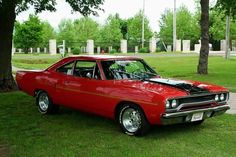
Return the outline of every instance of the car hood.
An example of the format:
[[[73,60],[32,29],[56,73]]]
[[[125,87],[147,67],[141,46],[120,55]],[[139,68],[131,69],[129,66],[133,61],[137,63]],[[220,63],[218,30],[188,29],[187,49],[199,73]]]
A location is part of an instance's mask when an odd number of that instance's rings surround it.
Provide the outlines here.
[[[198,82],[172,79],[158,78],[151,78],[153,79],[141,80],[125,80],[119,81],[120,85],[123,86],[128,86],[133,88],[137,88],[141,90],[157,93],[156,94],[162,95],[166,97],[180,97],[190,95],[197,95],[211,93],[223,91],[227,92],[228,90],[223,87],[218,86],[210,84]]]

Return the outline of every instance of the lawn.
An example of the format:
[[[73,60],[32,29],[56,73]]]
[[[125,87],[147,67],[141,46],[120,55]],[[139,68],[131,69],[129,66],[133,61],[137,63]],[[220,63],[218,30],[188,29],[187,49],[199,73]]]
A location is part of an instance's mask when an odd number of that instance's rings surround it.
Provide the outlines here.
[[[121,132],[117,124],[113,121],[92,115],[85,114],[71,109],[61,108],[59,114],[47,116],[42,116],[37,110],[34,99],[20,92],[0,94],[1,105],[0,106],[0,146],[4,146],[10,152],[10,156],[15,157],[39,157],[43,156],[48,157],[105,157],[103,156],[118,157],[122,156],[129,157],[157,157],[161,156],[168,157],[197,157],[201,156],[214,157],[234,157],[236,153],[236,115],[225,115],[209,119],[200,126],[184,125],[180,125],[160,127],[154,127],[148,135],[144,137],[131,137],[126,135]]]

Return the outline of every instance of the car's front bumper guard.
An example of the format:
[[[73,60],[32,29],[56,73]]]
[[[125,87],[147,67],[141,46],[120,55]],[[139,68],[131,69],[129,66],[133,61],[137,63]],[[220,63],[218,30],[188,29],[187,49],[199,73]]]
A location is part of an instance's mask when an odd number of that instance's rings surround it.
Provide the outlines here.
[[[226,112],[231,107],[228,105],[222,105],[224,106],[219,106],[210,108],[200,109],[188,111],[177,112],[173,113],[166,113],[162,115],[161,120],[162,124],[166,125],[171,124],[184,123],[191,122],[191,118],[194,113],[200,113],[200,112],[204,113],[203,116],[203,120],[207,118],[209,118],[215,116],[220,115]]]

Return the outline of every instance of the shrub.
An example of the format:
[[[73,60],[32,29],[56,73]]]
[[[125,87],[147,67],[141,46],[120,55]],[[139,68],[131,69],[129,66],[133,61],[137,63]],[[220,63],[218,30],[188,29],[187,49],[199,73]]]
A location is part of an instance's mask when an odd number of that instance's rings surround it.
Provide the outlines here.
[[[80,48],[73,48],[72,51],[73,54],[76,55],[80,54],[81,51]]]
[[[112,49],[112,51],[111,49],[109,53],[112,54],[113,54],[117,52],[116,49]]]
[[[145,48],[141,48],[139,49],[139,53],[148,53],[148,48],[144,47]]]

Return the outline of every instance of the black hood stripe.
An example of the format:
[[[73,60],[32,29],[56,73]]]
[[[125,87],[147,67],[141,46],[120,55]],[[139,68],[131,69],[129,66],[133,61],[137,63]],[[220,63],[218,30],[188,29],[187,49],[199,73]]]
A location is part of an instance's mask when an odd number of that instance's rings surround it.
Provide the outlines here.
[[[187,92],[191,95],[206,93],[210,93],[209,92],[207,89],[201,88],[197,86],[194,86],[194,85],[184,81],[178,81],[169,79],[155,78],[156,79],[151,79],[147,80],[145,80],[149,82],[156,83],[166,85],[177,88],[183,90]]]

